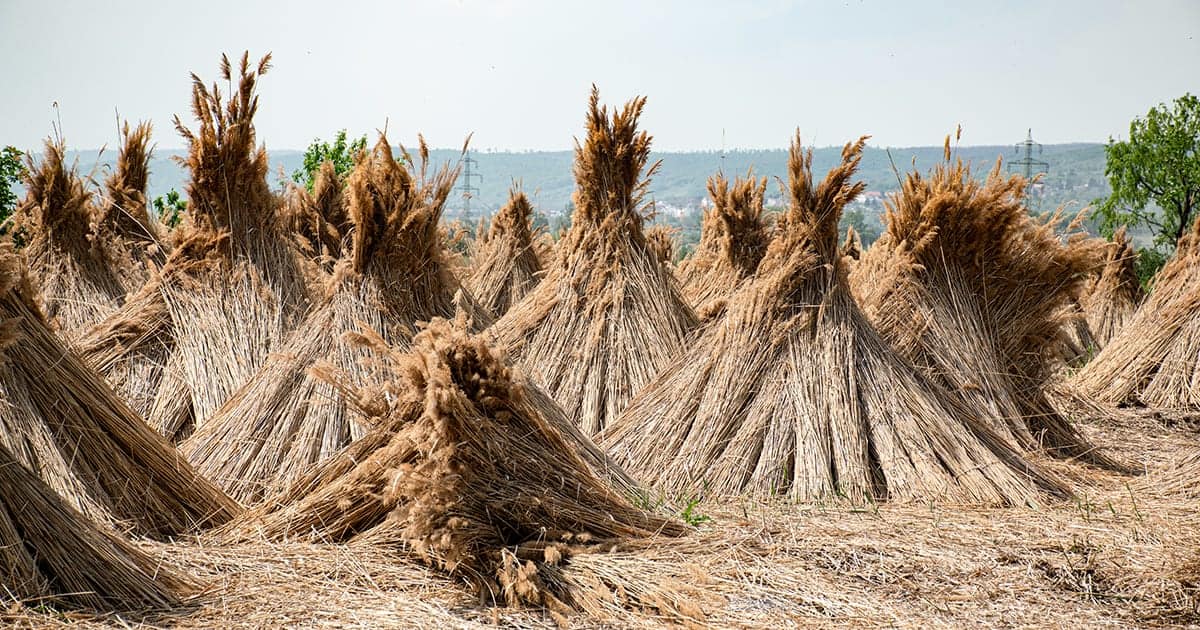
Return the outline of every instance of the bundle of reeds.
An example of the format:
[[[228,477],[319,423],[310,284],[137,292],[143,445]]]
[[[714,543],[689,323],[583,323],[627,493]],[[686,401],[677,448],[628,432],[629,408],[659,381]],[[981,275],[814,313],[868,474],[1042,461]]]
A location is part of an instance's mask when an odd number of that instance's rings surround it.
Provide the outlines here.
[[[816,186],[811,173],[812,151],[802,150],[798,134],[791,146],[785,195],[790,201],[779,235],[772,241],[755,274],[733,294],[723,317],[705,326],[688,348],[636,397],[619,419],[598,437],[598,443],[640,480],[681,493],[786,495],[802,501],[845,497],[853,501],[918,498],[1004,504],[1035,502],[1039,490],[1062,493],[1060,484],[1032,467],[911,365],[891,350],[860,311],[850,291],[838,242],[838,223],[843,207],[862,191],[863,184],[850,181],[860,162],[865,138],[844,147],[841,162]]]
[[[223,522],[235,514],[236,504],[197,474],[177,452],[127,407],[99,376],[73,355],[51,331],[33,300],[33,290],[11,249],[0,250],[0,320],[3,333],[0,375],[0,442],[75,508],[99,522],[128,528],[140,534],[162,537],[175,535]]]
[[[285,202],[285,212],[290,229],[297,237],[301,251],[306,257],[318,261],[322,269],[329,272],[341,256],[351,228],[350,220],[346,207],[343,181],[336,171],[332,160],[322,163],[314,179],[311,191],[300,185],[290,184]]]
[[[193,111],[200,126],[192,133],[177,117],[176,126],[188,144],[188,156],[182,161],[190,171],[188,212],[177,230],[176,247],[160,286],[171,320],[177,365],[192,402],[192,414],[198,427],[247,382],[308,311],[309,282],[320,275],[299,253],[281,201],[272,194],[267,183],[268,158],[265,149],[256,145],[253,117],[257,109],[257,81],[269,68],[270,54],[252,67],[247,54],[242,57],[235,77],[228,58],[222,56],[222,77],[237,86],[226,101],[215,84],[210,90],[193,74]]]
[[[1098,351],[1109,343],[1132,316],[1145,296],[1136,271],[1137,254],[1123,226],[1113,234],[1111,242],[1106,245],[1104,252],[1104,265],[1100,272],[1092,278],[1082,292],[1081,305]]]
[[[1031,217],[1022,202],[1026,183],[1020,176],[1003,176],[999,161],[983,182],[973,179],[969,165],[952,161],[947,137],[944,162],[937,165],[928,179],[915,172],[908,175],[900,191],[887,202],[885,233],[855,266],[852,281],[866,312],[885,339],[1015,447],[1111,465],[1047,399],[1045,387],[1052,372],[1060,334],[1071,304],[1096,257],[1084,242],[1087,235],[1077,230],[1082,214],[1066,228],[1069,233],[1065,243],[1056,230],[1062,219],[1061,209],[1043,221]]]
[[[159,563],[136,549],[107,529],[96,524],[68,504],[41,479],[22,464],[5,445],[0,444],[0,582],[3,586],[0,600],[104,611],[142,611],[177,606],[180,597],[195,588],[190,581],[160,567]]]
[[[676,254],[675,231],[672,227],[666,224],[655,224],[645,230],[647,243],[659,261],[668,269],[673,269]]]
[[[846,235],[841,248],[841,255],[855,262],[860,259],[863,249],[862,241],[860,236],[853,226],[848,226]]]
[[[481,337],[468,334],[460,321],[436,320],[414,338],[412,351],[405,355],[374,340],[376,349],[401,364],[398,381],[387,386],[392,398],[374,431],[239,523],[232,535],[273,539],[296,537],[328,542],[364,539],[395,546],[472,584],[484,599],[508,605],[538,605],[565,612],[576,607],[576,598],[587,595],[572,588],[570,557],[581,553],[615,550],[645,537],[678,537],[688,530],[682,524],[638,508],[594,473],[577,448],[585,438],[560,432],[504,360]]]
[[[767,182],[766,178],[756,179],[750,170],[745,178],[737,177],[731,186],[723,172],[708,178],[707,187],[713,207],[702,216],[700,240],[691,256],[680,264],[678,273],[683,294],[702,319],[709,319],[723,310],[726,300],[743,280],[754,272],[766,251],[770,238],[763,214],[763,200]]]
[[[112,250],[111,256],[121,264],[121,279],[127,292],[132,293],[143,287],[149,279],[151,272],[162,265],[166,258],[164,225],[150,216],[146,192],[152,150],[150,146],[151,126],[148,121],[131,128],[127,121],[122,128],[122,143],[115,170],[105,181],[106,194],[100,205],[99,232],[105,235],[103,246]]]
[[[535,234],[532,227],[533,209],[527,196],[515,185],[510,191],[508,200],[486,228],[481,224],[476,238],[471,272],[464,282],[475,299],[497,317],[501,316],[526,295],[540,281],[543,267],[535,243]]]
[[[1119,404],[1140,404],[1161,409],[1192,411],[1200,409],[1200,276],[1200,219],[1178,243],[1176,252],[1155,278],[1152,291],[1143,303],[1102,350],[1072,381],[1078,389],[1104,402]]]
[[[637,97],[611,116],[600,106],[598,92],[593,88],[587,120],[587,137],[575,150],[576,206],[570,229],[558,246],[543,281],[493,325],[493,334],[523,368],[590,434],[597,432],[620,413],[633,395],[675,355],[696,323],[696,317],[679,292],[675,279],[648,244],[643,229],[644,194],[657,164],[647,169],[651,137],[636,128],[645,100]]]
[[[96,206],[91,193],[73,165],[66,164],[64,140],[46,140],[44,153],[39,161],[29,156],[24,181],[26,195],[14,212],[16,229],[28,242],[23,251],[30,270],[39,280],[39,306],[56,330],[67,339],[75,338],[86,326],[98,322],[119,308],[126,294],[119,271],[120,264],[105,245],[108,235],[98,233]]]
[[[356,388],[388,378],[386,372],[366,361],[366,352],[345,336],[365,326],[389,344],[406,348],[419,323],[456,314],[455,294],[462,288],[447,265],[438,234],[438,222],[459,171],[447,165],[430,174],[427,169],[428,151],[422,140],[419,163],[407,155],[396,161],[386,137],[382,135],[369,156],[362,158],[347,181],[348,220],[353,226],[348,248],[326,288],[323,300],[245,385],[180,447],[198,470],[244,504],[257,503],[269,492],[287,486],[304,471],[366,433],[366,419],[319,374],[332,372]]]

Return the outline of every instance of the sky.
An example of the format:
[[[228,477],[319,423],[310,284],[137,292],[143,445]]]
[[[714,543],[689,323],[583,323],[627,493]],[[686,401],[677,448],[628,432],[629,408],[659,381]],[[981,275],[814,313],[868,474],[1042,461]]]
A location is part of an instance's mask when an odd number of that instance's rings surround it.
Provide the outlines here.
[[[117,117],[152,120],[159,149],[183,146],[171,120],[176,113],[190,125],[190,72],[210,82],[217,79],[220,54],[273,53],[274,67],[260,82],[259,139],[270,149],[303,149],[314,137],[330,138],[337,129],[373,136],[386,126],[390,140],[411,144],[420,131],[433,147],[459,147],[470,132],[474,149],[563,150],[582,132],[586,102],[592,83],[605,103],[617,105],[639,94],[648,98],[642,124],[660,151],[785,147],[797,128],[807,144],[838,145],[868,133],[874,146],[937,145],[961,123],[964,145],[1009,145],[1023,139],[1028,127],[1042,143],[1099,142],[1126,134],[1131,118],[1187,92],[1200,93],[1200,0],[945,2],[905,1],[624,2],[426,0],[377,3],[296,0],[285,3],[235,2],[0,0],[0,144],[35,149],[59,119],[69,148],[116,147]]]

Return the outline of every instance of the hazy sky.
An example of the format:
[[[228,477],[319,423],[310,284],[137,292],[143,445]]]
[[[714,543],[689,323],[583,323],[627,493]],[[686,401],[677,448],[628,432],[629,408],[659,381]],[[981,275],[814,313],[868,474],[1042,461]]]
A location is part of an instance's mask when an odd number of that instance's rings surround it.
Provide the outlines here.
[[[838,2],[597,2],[432,0],[381,4],[303,1],[281,3],[229,2],[0,0],[0,143],[33,148],[50,132],[57,100],[67,141],[73,149],[116,143],[115,111],[130,119],[152,119],[160,149],[183,145],[170,120],[176,112],[189,121],[189,71],[214,81],[220,53],[274,53],[274,69],[262,81],[258,136],[271,149],[303,148],[314,136],[328,137],[338,128],[372,135],[387,122],[392,141],[409,143],[419,131],[436,147],[457,146],[473,130],[475,148],[567,149],[581,130],[586,99],[593,81],[605,102],[618,103],[640,93],[649,96],[643,123],[661,150],[712,149],[726,147],[783,147],[798,126],[807,142],[831,146],[866,133],[880,146],[934,145],[959,122],[964,128],[963,144],[1010,144],[1023,138],[1028,126],[1042,143],[1103,140],[1126,132],[1130,118],[1188,91],[1200,92],[1200,1]]]

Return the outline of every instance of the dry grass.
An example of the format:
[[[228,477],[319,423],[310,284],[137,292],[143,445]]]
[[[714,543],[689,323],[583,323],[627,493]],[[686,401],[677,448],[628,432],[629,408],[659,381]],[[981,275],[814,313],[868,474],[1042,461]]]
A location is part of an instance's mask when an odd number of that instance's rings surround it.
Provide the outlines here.
[[[852,182],[866,139],[845,146],[840,163],[817,185],[811,172],[811,151],[804,151],[797,136],[790,150],[788,181],[783,192],[791,203],[780,223],[785,226],[772,242],[755,274],[732,295],[723,317],[705,326],[687,350],[669,364],[596,440],[637,478],[668,491],[687,495],[726,494],[783,495],[802,500],[832,500],[842,496],[853,502],[917,498],[990,503],[1038,502],[1038,489],[1062,494],[1061,485],[1025,462],[907,362],[894,353],[868,323],[851,296],[836,229],[844,205],[861,192],[864,184]]]
[[[733,499],[698,506],[711,519],[690,537],[634,551],[580,556],[572,560],[579,570],[621,571],[629,583],[644,585],[672,584],[701,615],[707,628],[848,627],[1087,627],[1112,628],[1200,625],[1200,522],[1193,499],[1167,491],[1162,483],[1182,445],[1196,446],[1196,434],[1141,420],[1127,425],[1081,427],[1089,438],[1117,452],[1139,454],[1156,465],[1142,482],[1059,463],[1087,481],[1077,499],[1032,507],[985,509],[934,502],[898,503],[858,507]],[[458,581],[377,544],[269,543],[260,540],[222,547],[191,541],[168,544],[142,542],[138,547],[166,568],[194,576],[209,587],[196,603],[167,614],[104,616],[61,613],[15,606],[0,614],[0,622],[16,627],[123,627],[136,622],[178,628],[308,626],[327,627],[483,627],[554,628],[556,619],[539,610],[482,607],[477,596]],[[577,613],[566,617],[571,627],[663,628],[681,621],[649,610],[632,610],[608,621]]]
[[[593,89],[587,117],[587,136],[575,149],[576,207],[569,232],[558,244],[543,281],[494,324],[490,331],[535,381],[540,384],[589,435],[599,431],[622,411],[634,394],[678,352],[696,323],[696,317],[681,295],[674,278],[648,244],[643,229],[644,194],[656,165],[647,169],[651,138],[636,126],[645,101],[639,97],[611,114],[599,105],[599,93]]]
[[[143,122],[132,128],[126,121],[122,128],[122,144],[118,154],[116,168],[104,182],[105,195],[100,204],[97,231],[105,235],[102,245],[112,250],[110,256],[121,263],[122,283],[129,293],[135,292],[147,283],[154,268],[162,266],[167,252],[164,244],[166,229],[159,221],[151,217],[146,193],[152,149],[150,145],[151,127],[150,122]]]
[[[763,215],[763,200],[767,182],[766,178],[757,179],[749,171],[745,178],[737,177],[732,185],[722,173],[710,177],[707,183],[708,192],[714,207],[702,215],[700,240],[691,256],[680,263],[678,274],[683,294],[702,320],[712,319],[722,311],[728,298],[743,280],[754,272],[765,253],[770,237]]]

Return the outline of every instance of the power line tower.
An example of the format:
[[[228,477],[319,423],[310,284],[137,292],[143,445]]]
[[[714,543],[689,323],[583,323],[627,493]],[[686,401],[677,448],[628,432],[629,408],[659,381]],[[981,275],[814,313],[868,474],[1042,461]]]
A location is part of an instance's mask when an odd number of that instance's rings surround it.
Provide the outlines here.
[[[472,185],[474,177],[482,181],[482,174],[472,170],[473,165],[477,165],[477,161],[470,157],[469,149],[464,158],[464,168],[461,177],[461,184],[459,188],[463,201],[463,213],[462,220],[467,223],[471,222],[470,211],[470,203],[472,198],[480,192],[478,188]]]
[[[1032,199],[1033,177],[1038,174],[1044,174],[1048,172],[1049,166],[1048,162],[1034,158],[1034,149],[1039,157],[1042,153],[1042,145],[1032,139],[1031,128],[1027,133],[1027,138],[1022,142],[1015,145],[1015,151],[1021,158],[1010,162],[1010,172],[1015,167],[1020,167],[1023,175],[1027,181],[1026,200]],[[1041,200],[1039,196],[1039,206]]]

